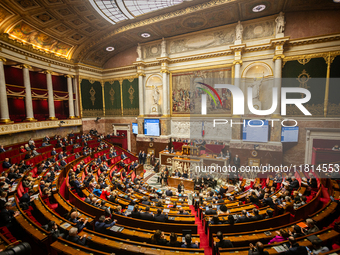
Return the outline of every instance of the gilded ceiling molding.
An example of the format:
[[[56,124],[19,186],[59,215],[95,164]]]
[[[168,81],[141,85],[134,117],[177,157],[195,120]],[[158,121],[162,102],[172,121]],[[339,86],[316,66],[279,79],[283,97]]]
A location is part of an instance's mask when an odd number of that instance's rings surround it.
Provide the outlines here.
[[[0,35],[0,47],[8,50],[12,52],[20,54],[24,56],[39,60],[47,63],[64,67],[69,68],[74,68],[74,63],[72,60],[68,60],[64,58],[59,57],[51,53],[47,53],[36,49],[31,45],[24,44],[13,39],[9,38],[8,34],[4,34],[6,33]],[[56,60],[58,61],[53,61]],[[56,62],[59,61],[61,62]]]
[[[103,74],[111,73],[114,72],[127,71],[132,70],[136,70],[136,66],[134,65],[129,65],[131,66],[126,66],[120,67],[109,69],[104,69]]]
[[[308,44],[313,44],[327,42],[340,40],[340,35],[338,34],[335,35],[327,36],[307,38],[291,40],[287,43],[289,47],[290,46],[296,46]]]
[[[86,52],[91,48],[96,45],[115,35],[132,29],[141,27],[162,21],[181,16],[190,14],[202,10],[220,5],[236,1],[238,0],[211,0],[211,1],[193,6],[188,7],[184,9],[178,10],[174,12],[170,13],[163,14],[155,17],[150,18],[136,22],[120,27],[114,30],[110,33],[105,36],[104,36],[93,42],[86,47],[79,53],[78,58],[79,59],[83,57]]]

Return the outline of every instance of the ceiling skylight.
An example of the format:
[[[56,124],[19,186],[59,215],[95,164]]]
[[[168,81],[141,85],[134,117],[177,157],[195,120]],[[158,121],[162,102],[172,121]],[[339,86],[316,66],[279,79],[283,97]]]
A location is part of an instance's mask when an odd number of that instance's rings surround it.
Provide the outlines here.
[[[181,3],[186,0],[89,0],[91,4],[101,16],[111,23],[114,24],[129,19],[133,19],[138,16],[154,11],[159,10],[173,6]]]

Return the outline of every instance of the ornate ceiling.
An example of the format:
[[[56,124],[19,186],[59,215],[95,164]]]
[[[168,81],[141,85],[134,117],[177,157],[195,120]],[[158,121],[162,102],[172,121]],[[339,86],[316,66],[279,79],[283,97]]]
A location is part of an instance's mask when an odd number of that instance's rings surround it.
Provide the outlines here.
[[[223,25],[235,23],[239,20],[243,21],[276,14],[281,11],[285,12],[314,10],[339,9],[340,5],[330,0],[204,0],[187,1],[177,4],[183,0],[159,0],[160,4],[158,10],[148,12],[146,5],[134,8],[144,15],[136,15],[132,14],[134,18],[121,20],[116,24],[112,24],[93,8],[90,2],[99,0],[0,0],[0,33],[7,33],[0,36],[10,38],[32,46],[42,51],[52,53],[56,55],[73,61],[95,66],[102,67],[107,61],[118,53],[142,43],[168,37]],[[251,10],[258,4],[266,4],[266,10],[256,13]],[[133,10],[132,6],[140,1],[125,1],[127,6]],[[151,37],[143,39],[140,35],[145,32],[150,33]],[[112,46],[116,49],[110,53],[106,51],[107,46]]]

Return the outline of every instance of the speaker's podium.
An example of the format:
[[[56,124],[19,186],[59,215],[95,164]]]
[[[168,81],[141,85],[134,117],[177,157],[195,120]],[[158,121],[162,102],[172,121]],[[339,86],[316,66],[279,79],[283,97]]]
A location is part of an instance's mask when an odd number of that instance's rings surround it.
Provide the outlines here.
[[[182,154],[185,155],[192,155],[199,156],[199,151],[197,147],[196,146],[184,145],[182,147]]]

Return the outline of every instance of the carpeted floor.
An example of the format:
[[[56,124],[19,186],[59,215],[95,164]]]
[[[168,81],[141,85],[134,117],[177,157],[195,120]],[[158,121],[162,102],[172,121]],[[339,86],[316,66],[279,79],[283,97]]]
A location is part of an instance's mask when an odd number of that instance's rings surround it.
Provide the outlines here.
[[[209,239],[208,235],[205,234],[204,228],[202,225],[202,221],[196,215],[195,209],[193,205],[190,206],[190,207],[192,215],[196,216],[195,217],[195,224],[197,224],[197,233],[199,234],[200,238],[200,248],[203,248],[205,252],[205,255],[212,255],[212,249],[209,245]]]

